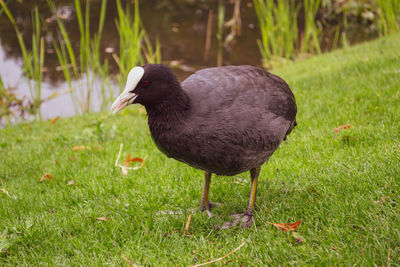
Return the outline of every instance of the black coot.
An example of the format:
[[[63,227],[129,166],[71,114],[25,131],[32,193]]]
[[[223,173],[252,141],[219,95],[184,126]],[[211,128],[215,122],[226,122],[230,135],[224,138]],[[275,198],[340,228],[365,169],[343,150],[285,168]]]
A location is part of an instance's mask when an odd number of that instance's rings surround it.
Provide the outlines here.
[[[286,82],[277,76],[253,66],[229,66],[203,69],[193,74],[180,84],[170,68],[163,65],[149,64],[142,67],[135,67],[129,73],[125,90],[114,103],[112,109],[117,112],[129,104],[139,103],[145,106],[148,116],[148,122],[153,139],[160,150],[168,156],[205,171],[205,183],[201,203],[201,209],[209,211],[213,204],[208,201],[209,187],[212,173],[220,175],[233,175],[250,170],[252,183],[249,204],[246,212],[237,217],[236,224],[241,220],[243,227],[250,227],[254,221],[253,215],[258,177],[261,165],[267,161],[280,144],[292,130],[296,124],[295,120],[297,109],[294,96]]]

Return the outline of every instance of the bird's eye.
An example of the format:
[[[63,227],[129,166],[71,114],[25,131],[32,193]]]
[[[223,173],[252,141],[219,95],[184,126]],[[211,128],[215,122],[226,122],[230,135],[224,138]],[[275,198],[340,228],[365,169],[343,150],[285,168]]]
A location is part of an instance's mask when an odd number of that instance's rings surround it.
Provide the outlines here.
[[[146,80],[144,82],[143,80],[143,85],[146,86],[148,86],[150,83],[150,81]]]

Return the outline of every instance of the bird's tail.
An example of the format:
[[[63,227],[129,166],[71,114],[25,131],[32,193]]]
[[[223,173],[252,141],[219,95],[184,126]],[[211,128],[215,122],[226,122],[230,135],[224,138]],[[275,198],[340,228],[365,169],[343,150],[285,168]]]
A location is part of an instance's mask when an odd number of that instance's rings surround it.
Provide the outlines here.
[[[297,122],[295,118],[294,120],[291,124],[283,140],[286,140],[287,135],[289,135],[294,128],[296,125],[297,127]]]

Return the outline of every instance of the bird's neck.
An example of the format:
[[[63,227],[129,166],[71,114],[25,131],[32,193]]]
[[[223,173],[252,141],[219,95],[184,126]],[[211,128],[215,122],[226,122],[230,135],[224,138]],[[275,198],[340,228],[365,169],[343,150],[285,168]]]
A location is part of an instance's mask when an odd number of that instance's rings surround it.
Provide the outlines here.
[[[160,130],[169,130],[178,125],[184,122],[187,117],[190,113],[191,104],[188,96],[179,86],[179,90],[175,90],[166,98],[156,104],[150,105],[145,106],[148,116],[148,122],[151,130],[155,129]]]

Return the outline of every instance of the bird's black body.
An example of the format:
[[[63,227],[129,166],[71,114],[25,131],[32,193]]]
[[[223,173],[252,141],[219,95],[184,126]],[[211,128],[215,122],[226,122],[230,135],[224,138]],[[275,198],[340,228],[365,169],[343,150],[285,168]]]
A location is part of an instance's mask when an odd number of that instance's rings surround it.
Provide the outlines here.
[[[135,90],[138,96],[134,102],[143,104],[148,112],[148,122],[152,136],[159,149],[168,156],[188,164],[196,168],[220,175],[234,175],[261,166],[272,154],[291,131],[296,123],[295,119],[297,110],[294,97],[288,85],[280,78],[260,68],[249,66],[231,66],[203,69],[190,76],[180,84],[169,68],[161,65],[145,65],[143,77]]]

